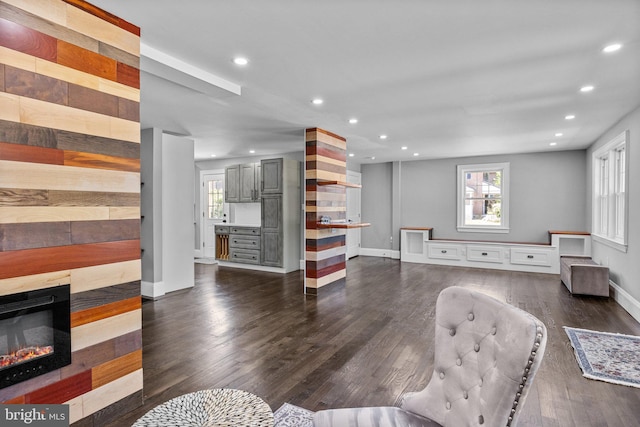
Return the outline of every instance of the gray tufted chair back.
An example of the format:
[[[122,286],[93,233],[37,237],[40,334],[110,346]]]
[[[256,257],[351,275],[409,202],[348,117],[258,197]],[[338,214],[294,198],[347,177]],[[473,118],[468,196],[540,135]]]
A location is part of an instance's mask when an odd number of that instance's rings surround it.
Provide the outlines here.
[[[424,390],[404,396],[401,409],[432,420],[443,426],[514,426],[534,375],[540,365],[546,344],[547,337],[545,325],[529,313],[478,292],[459,287],[450,287],[441,292],[436,304],[435,356],[433,373],[430,381]]]

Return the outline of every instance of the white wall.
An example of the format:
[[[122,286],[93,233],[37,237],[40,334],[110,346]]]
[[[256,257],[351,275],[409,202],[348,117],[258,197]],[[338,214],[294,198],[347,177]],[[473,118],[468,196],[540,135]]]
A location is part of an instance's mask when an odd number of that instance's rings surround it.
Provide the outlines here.
[[[142,169],[141,178],[144,185],[141,189],[141,211],[145,218],[142,221],[141,245],[144,250],[142,258],[142,294],[147,297],[156,298],[169,292],[194,286],[194,268],[193,251],[194,229],[194,140],[164,134],[158,129],[146,129],[142,131],[141,146]]]
[[[628,231],[628,249],[625,253],[597,242],[592,242],[592,251],[593,257],[597,262],[609,266],[611,279],[614,285],[616,300],[640,322],[640,180],[640,107],[625,117],[608,131],[591,146],[587,153],[588,189],[587,205],[588,225],[591,232],[591,208],[592,176],[591,172],[592,162],[592,153],[597,149],[624,131],[629,129],[629,148],[627,154],[629,158],[629,182],[628,191],[629,195],[628,216],[629,220]]]
[[[389,240],[399,241],[400,227],[433,227],[435,238],[529,242],[548,243],[548,230],[563,230],[586,231],[586,150],[555,152],[402,162],[399,168],[390,163],[362,166],[362,219],[373,224],[362,232],[362,248],[385,249],[389,247]],[[492,163],[509,161],[511,170],[510,189],[510,232],[506,234],[474,233],[459,233],[456,228],[456,188],[457,180],[456,167],[460,164]],[[390,205],[394,202],[400,204],[399,209],[393,210]],[[399,185],[394,185],[395,180],[399,180]],[[395,170],[400,177],[394,177]],[[400,192],[399,196],[393,192]]]

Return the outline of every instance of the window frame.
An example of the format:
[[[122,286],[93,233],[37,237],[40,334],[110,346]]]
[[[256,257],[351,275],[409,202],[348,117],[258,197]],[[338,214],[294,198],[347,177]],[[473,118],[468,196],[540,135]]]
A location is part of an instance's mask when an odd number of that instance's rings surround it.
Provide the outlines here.
[[[629,131],[627,130],[612,139],[601,147],[592,152],[592,238],[596,241],[623,252],[627,252],[628,241],[629,171]]]
[[[499,233],[510,233],[509,220],[509,194],[510,162],[501,162],[501,163],[457,165],[457,231],[462,232]],[[466,173],[481,173],[494,172],[501,171],[501,213],[500,218],[502,222],[498,225],[473,225],[465,224],[466,178]]]

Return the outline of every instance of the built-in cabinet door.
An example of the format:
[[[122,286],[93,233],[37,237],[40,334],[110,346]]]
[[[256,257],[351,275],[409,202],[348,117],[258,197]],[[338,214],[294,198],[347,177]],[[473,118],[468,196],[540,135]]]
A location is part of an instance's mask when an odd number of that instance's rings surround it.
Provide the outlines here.
[[[262,194],[261,214],[262,218],[261,223],[262,226],[261,231],[262,235],[261,242],[262,265],[279,267],[283,267],[283,234],[282,223],[283,219],[282,204],[282,195],[268,195]]]
[[[226,203],[236,203],[240,201],[240,194],[239,190],[240,186],[240,165],[233,165],[225,169],[225,194],[224,198]]]
[[[282,157],[277,159],[272,159],[262,160],[261,165],[261,174],[262,178],[261,193],[264,194],[283,194],[283,161]]]
[[[240,202],[252,202],[256,200],[255,195],[255,163],[249,163],[240,165],[240,181],[239,196]]]

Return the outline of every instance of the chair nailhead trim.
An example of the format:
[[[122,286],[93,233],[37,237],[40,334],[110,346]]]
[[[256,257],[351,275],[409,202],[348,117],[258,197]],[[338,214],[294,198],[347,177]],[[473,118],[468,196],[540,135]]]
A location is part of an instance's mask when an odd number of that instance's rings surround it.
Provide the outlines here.
[[[469,321],[473,321],[474,319],[474,315],[473,313],[469,313],[467,317]]]
[[[452,328],[449,332],[450,336],[455,336],[456,332],[456,330]]]

